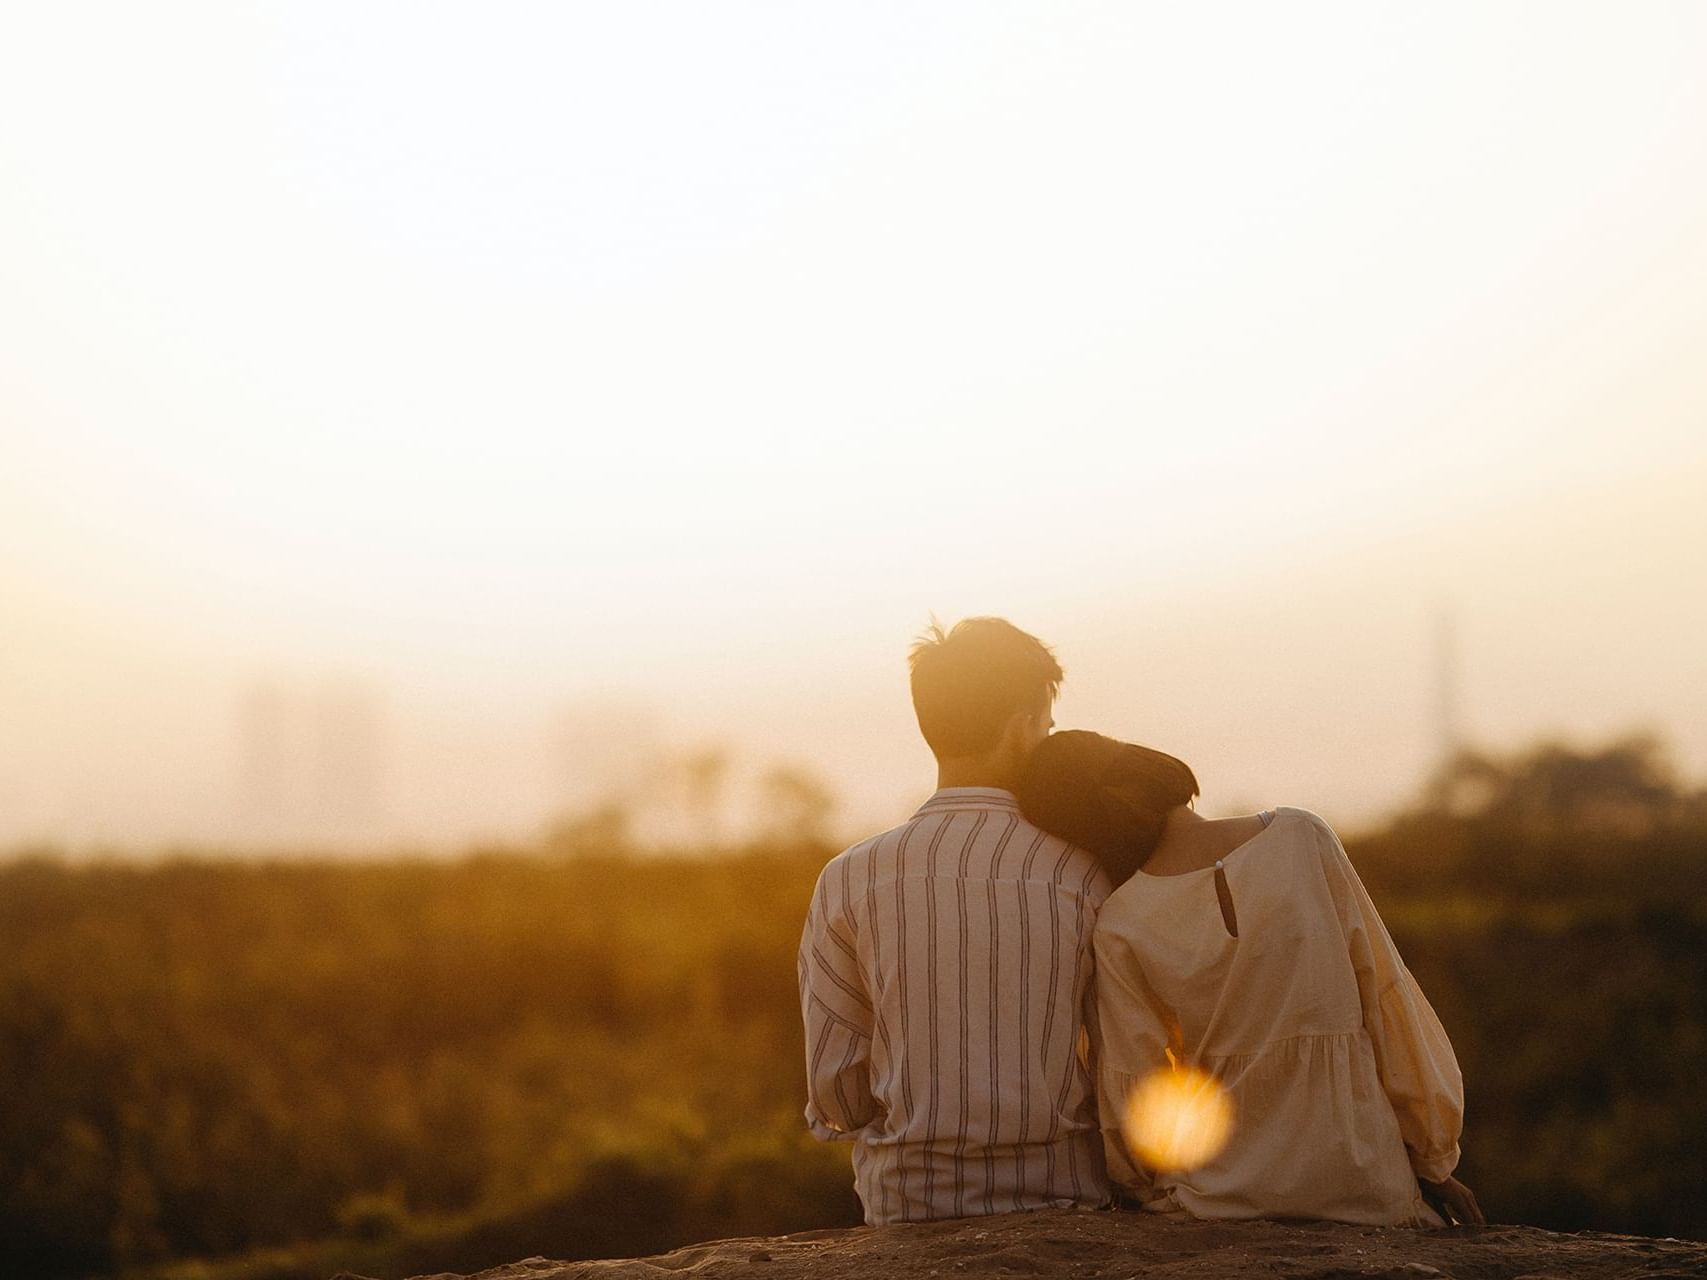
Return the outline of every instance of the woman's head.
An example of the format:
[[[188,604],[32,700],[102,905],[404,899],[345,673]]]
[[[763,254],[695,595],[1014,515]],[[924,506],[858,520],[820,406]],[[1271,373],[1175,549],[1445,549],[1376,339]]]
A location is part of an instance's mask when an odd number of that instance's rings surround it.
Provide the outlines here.
[[[1093,853],[1117,885],[1131,876],[1144,862],[1160,840],[1167,815],[1199,794],[1198,782],[1189,767],[1171,755],[1083,730],[1066,730],[1049,735],[1033,752],[1016,794],[1022,811],[1030,822]]]

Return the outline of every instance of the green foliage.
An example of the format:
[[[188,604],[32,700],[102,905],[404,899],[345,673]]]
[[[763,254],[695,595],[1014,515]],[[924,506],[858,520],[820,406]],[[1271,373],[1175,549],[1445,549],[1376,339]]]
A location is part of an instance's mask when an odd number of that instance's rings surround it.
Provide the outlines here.
[[[1665,901],[1697,892],[1707,823],[1707,790],[1682,788],[1657,739],[1637,733],[1595,749],[1579,750],[1549,741],[1508,759],[1466,750],[1447,762],[1425,788],[1421,804],[1360,841],[1366,881],[1406,896],[1432,897],[1449,890],[1518,901],[1547,897]]]
[[[1406,958],[1452,1035],[1467,1083],[1464,1177],[1499,1218],[1570,1230],[1588,1227],[1651,1234],[1707,1236],[1707,1105],[1698,1088],[1707,1071],[1707,792],[1681,788],[1657,741],[1640,733],[1585,752],[1549,742],[1506,760],[1466,752],[1442,769],[1419,808],[1353,844],[1351,852]]]
[[[799,1144],[802,1059],[792,961],[805,902],[826,849],[763,852],[726,862],[484,856],[450,864],[200,861],[72,867],[38,857],[0,866],[0,1087],[0,1238],[23,1275],[76,1275],[322,1238],[410,1241],[420,1235],[446,1250],[445,1223],[488,1239],[539,1239],[528,1251],[595,1255],[681,1241],[719,1216],[745,1216],[762,1230],[858,1219],[843,1152],[830,1184]],[[762,1156],[809,1186],[766,1205],[754,1201],[760,1181],[733,1157],[767,1132],[788,1135]],[[706,1170],[727,1170],[728,1186],[706,1186]]]
[[[455,863],[201,860],[74,866],[36,855],[0,867],[0,1228],[10,1275],[36,1278],[120,1273],[161,1280],[469,1272],[526,1256],[595,1257],[648,1252],[703,1238],[857,1223],[846,1152],[805,1135],[794,955],[808,895],[827,848],[769,846],[713,860],[485,853]],[[1464,1175],[1495,1219],[1561,1227],[1707,1236],[1707,928],[1707,813],[1629,750],[1606,771],[1550,749],[1512,762],[1479,761],[1477,803],[1433,804],[1349,845],[1406,958],[1452,1033],[1468,1085]]]

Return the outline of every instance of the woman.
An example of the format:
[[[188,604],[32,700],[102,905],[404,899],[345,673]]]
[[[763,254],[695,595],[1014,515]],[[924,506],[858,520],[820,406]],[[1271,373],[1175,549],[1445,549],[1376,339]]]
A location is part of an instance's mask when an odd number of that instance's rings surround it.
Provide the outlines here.
[[[1100,911],[1095,931],[1098,1101],[1110,1179],[1147,1210],[1213,1218],[1294,1217],[1383,1225],[1444,1226],[1443,1214],[1462,1222],[1484,1222],[1472,1192],[1455,1178],[1463,1108],[1462,1079],[1446,1032],[1401,959],[1334,831],[1314,812],[1285,806],[1247,817],[1206,820],[1189,807],[1199,788],[1190,768],[1172,756],[1081,730],[1055,733],[1036,749],[1017,795],[1030,821],[1095,853],[1117,886]],[[1233,1107],[1231,1136],[1219,1154],[1188,1170],[1148,1169],[1130,1154],[1120,1132],[1123,1112],[1135,1086],[1172,1062],[1216,1077]]]

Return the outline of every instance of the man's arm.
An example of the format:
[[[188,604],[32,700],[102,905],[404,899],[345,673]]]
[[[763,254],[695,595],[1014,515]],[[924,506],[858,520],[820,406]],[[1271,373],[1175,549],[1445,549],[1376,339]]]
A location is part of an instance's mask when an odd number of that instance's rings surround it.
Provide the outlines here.
[[[870,1090],[869,1062],[874,1011],[857,960],[857,949],[844,919],[827,907],[826,885],[822,881],[812,900],[801,941],[797,966],[804,1028],[807,1075],[807,1104],[804,1116],[813,1135],[822,1140],[849,1140],[876,1117],[879,1110]]]

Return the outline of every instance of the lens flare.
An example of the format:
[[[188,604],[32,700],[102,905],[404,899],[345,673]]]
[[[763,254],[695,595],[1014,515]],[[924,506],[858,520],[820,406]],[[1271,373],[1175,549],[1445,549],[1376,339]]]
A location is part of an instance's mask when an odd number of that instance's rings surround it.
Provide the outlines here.
[[[1171,1066],[1157,1071],[1135,1086],[1129,1096],[1122,1129],[1130,1150],[1147,1166],[1157,1171],[1178,1171],[1197,1167],[1214,1158],[1224,1146],[1233,1128],[1233,1107],[1225,1091],[1213,1076],[1189,1066]]]

